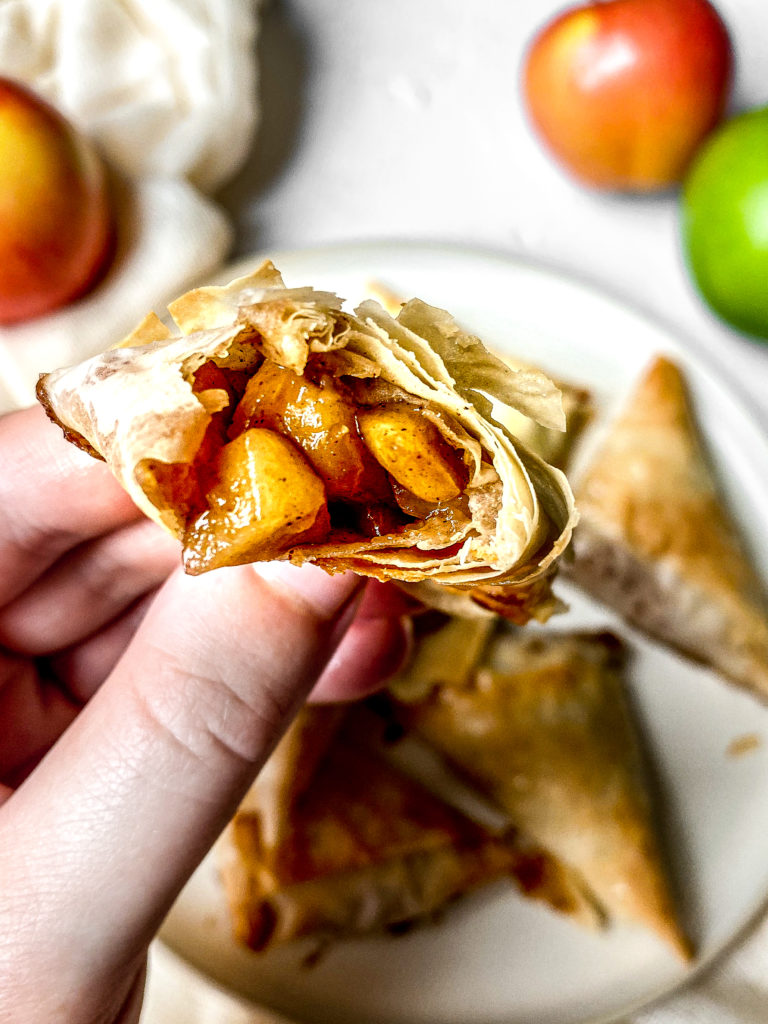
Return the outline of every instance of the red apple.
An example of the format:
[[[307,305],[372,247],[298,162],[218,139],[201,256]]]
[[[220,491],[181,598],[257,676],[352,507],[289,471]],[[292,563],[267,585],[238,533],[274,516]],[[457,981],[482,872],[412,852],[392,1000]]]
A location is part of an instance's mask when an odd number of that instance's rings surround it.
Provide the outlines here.
[[[105,168],[92,146],[53,108],[17,82],[0,77],[0,323],[9,324],[45,313],[82,294],[101,272],[111,248],[112,218]]]
[[[732,51],[728,33],[716,10],[705,0],[600,0],[565,11],[548,25],[534,38],[525,61],[524,88],[533,124],[552,153],[578,179],[592,186],[643,191],[662,189],[680,181],[698,145],[721,118],[728,96],[732,73]]]

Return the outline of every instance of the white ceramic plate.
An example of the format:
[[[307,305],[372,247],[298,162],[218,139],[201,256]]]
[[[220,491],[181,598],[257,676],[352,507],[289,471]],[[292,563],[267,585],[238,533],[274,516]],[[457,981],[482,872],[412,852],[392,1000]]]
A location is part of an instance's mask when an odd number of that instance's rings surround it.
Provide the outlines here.
[[[540,906],[524,901],[506,886],[497,886],[461,903],[438,924],[396,939],[378,938],[338,944],[312,969],[301,968],[303,949],[291,948],[256,957],[233,947],[213,861],[209,858],[184,892],[161,932],[165,943],[191,965],[237,997],[310,1024],[568,1024],[612,1020],[678,986],[689,974],[669,951],[643,930],[621,925],[598,935],[586,933]],[[693,349],[633,311],[577,282],[497,255],[440,247],[389,244],[335,247],[273,256],[289,285],[311,285],[336,291],[354,304],[365,295],[371,277],[407,297],[414,295],[446,308],[487,342],[592,388],[600,408],[600,421],[583,447],[582,458],[654,353],[671,353],[686,369],[701,424],[728,499],[743,527],[759,567],[768,580],[768,542],[764,525],[768,496],[768,444],[763,431],[738,394]],[[665,800],[669,844],[700,966],[730,942],[761,907],[768,893],[768,709],[699,668],[635,636],[603,609],[561,586],[571,608],[558,627],[611,626],[629,637],[637,653],[629,678],[653,754]],[[740,758],[726,754],[733,738],[756,733],[765,742]],[[247,272],[255,260],[233,267],[226,278]]]

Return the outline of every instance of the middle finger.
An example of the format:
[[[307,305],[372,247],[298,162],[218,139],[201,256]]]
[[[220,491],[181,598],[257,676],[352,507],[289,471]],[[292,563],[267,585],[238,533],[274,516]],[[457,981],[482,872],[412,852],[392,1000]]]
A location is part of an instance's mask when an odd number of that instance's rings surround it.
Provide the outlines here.
[[[0,612],[0,644],[18,653],[39,656],[66,648],[89,636],[118,616],[144,593],[157,587],[180,562],[178,543],[149,520],[139,520],[96,540],[82,544],[59,561],[39,580]]]

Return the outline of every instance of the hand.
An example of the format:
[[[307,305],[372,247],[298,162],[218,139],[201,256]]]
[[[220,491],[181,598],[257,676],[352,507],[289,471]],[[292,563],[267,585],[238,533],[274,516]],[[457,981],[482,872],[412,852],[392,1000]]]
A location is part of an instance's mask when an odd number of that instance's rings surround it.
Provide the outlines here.
[[[4,1024],[107,1024],[138,1021],[147,946],[180,889],[220,832],[288,722],[314,685],[317,699],[346,699],[370,691],[395,669],[405,653],[404,603],[386,586],[281,563],[221,570],[191,579],[180,572],[178,544],[140,514],[103,465],[66,443],[38,408],[0,418],[0,912],[0,989]]]

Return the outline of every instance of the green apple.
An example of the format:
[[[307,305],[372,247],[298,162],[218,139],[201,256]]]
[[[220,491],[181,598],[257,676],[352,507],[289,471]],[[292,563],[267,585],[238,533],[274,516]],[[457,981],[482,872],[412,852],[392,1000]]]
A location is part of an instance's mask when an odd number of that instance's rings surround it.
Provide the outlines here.
[[[727,122],[706,143],[696,158],[685,181],[682,200],[682,223],[683,243],[687,261],[701,294],[717,314],[740,331],[768,339],[768,107],[744,113]]]

